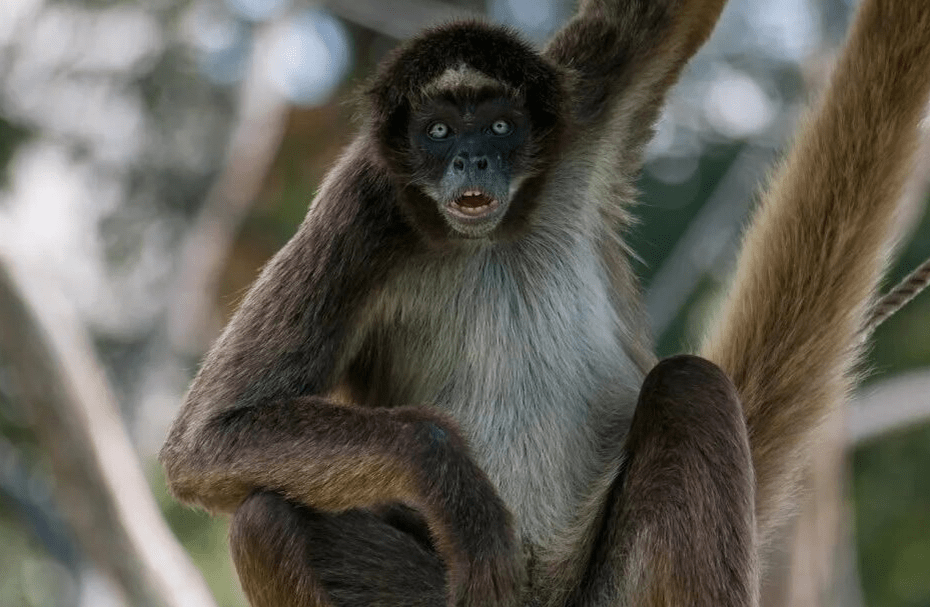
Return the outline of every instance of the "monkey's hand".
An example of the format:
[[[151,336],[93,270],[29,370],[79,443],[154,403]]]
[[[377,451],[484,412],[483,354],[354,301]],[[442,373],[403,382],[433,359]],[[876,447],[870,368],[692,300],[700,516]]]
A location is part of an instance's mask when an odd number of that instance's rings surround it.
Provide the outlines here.
[[[711,33],[725,4],[725,0],[584,0],[576,16],[552,38],[545,52],[546,56],[575,75],[576,83],[573,89],[573,111],[579,126],[595,135],[607,132],[612,135],[604,139],[612,146],[621,145],[620,156],[625,164],[631,161],[623,153],[639,154],[638,150],[652,135],[652,128],[660,112],[665,95],[686,63]],[[591,149],[590,137],[580,136],[584,149]]]
[[[446,562],[450,607],[516,606],[524,583],[524,565],[511,522],[511,515],[486,476],[471,459],[466,444],[450,422],[437,420],[423,420],[421,411],[403,408],[394,414],[413,425],[418,446],[425,500],[418,506],[426,513],[433,539]]]
[[[447,569],[448,607],[508,607],[516,605],[523,585],[523,566],[509,512],[484,472],[476,465],[453,422],[436,413],[419,408],[372,409],[336,404],[318,397],[303,397],[263,404],[227,409],[199,419],[183,416],[172,432],[162,454],[171,491],[180,499],[209,509],[233,512],[254,490],[270,490],[322,512],[340,512],[392,503],[405,504],[423,513],[435,546]]]

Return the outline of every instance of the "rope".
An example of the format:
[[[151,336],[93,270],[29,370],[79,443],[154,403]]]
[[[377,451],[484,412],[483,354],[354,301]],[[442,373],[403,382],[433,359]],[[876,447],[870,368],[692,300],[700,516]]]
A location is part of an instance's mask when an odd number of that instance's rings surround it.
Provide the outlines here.
[[[930,285],[930,259],[928,259],[876,303],[873,307],[865,328],[866,332],[870,332],[898,311],[918,294]]]

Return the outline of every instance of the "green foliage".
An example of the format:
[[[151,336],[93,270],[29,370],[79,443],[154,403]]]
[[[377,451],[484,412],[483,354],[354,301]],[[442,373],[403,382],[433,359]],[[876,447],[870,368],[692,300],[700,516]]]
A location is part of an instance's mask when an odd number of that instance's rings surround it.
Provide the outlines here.
[[[930,604],[930,494],[930,477],[927,473],[927,465],[930,460],[930,425],[898,433],[862,447],[855,452],[853,459],[854,471],[853,492],[859,554],[859,564],[866,604],[872,607],[924,607]]]
[[[18,125],[3,119],[0,115],[0,186],[5,186],[9,177],[8,171],[9,163],[17,148],[31,136],[30,131]]]
[[[643,175],[638,184],[641,191],[641,203],[632,210],[637,222],[626,237],[638,260],[637,271],[644,285],[648,285],[678,240],[713,192],[722,176],[726,173],[742,146],[737,144],[723,145],[711,145],[698,161],[697,169],[686,179],[678,183],[668,183],[650,176],[648,172]]]
[[[36,540],[18,518],[5,508],[5,502],[0,498],[0,605],[31,607],[56,607],[61,604],[60,599],[64,597],[75,598],[76,590],[74,581],[63,567],[48,556]]]

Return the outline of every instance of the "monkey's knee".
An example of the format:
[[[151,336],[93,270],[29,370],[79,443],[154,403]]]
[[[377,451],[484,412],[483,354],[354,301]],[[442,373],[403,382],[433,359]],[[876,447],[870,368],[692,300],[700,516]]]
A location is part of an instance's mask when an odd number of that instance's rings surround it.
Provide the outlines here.
[[[322,607],[330,605],[312,571],[309,542],[312,535],[312,513],[288,502],[278,494],[267,492],[256,492],[245,500],[237,510],[231,521],[229,538],[232,557],[244,591],[253,607]]]
[[[724,507],[725,511],[751,517],[754,509],[754,477],[747,429],[740,400],[735,388],[724,372],[706,359],[682,355],[663,360],[648,374],[643,384],[627,443],[630,459],[627,466],[625,484],[644,485],[634,495],[649,495],[656,491],[666,498],[678,492],[692,504],[704,504],[709,508]]]
[[[661,445],[677,447],[666,455],[674,457],[677,452],[690,459],[690,451],[703,454],[713,460],[720,458],[750,462],[748,435],[740,399],[733,384],[723,371],[706,359],[689,355],[680,355],[661,360],[645,378],[634,415],[627,446],[629,451]],[[726,461],[719,464],[728,466],[737,465],[735,461],[728,465]]]
[[[711,362],[692,356],[679,356],[664,360],[651,371],[644,382],[627,443],[628,460],[624,474],[620,517],[629,560],[626,564],[635,604],[675,605],[755,605],[758,585],[754,504],[755,483],[747,430],[739,397],[730,379]]]

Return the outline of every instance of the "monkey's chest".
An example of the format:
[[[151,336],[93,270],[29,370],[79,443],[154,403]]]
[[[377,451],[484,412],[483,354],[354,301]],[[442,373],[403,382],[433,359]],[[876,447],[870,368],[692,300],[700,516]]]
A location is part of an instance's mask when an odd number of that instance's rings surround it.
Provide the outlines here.
[[[418,281],[408,277],[404,288],[420,293],[385,319],[385,334],[391,335],[379,372],[381,386],[393,403],[441,407],[457,420],[470,443],[474,455],[512,511],[526,540],[540,547],[555,543],[566,529],[581,527],[578,517],[593,485],[612,473],[617,460],[604,450],[604,428],[617,428],[614,453],[618,455],[640,378],[624,351],[619,337],[622,333],[603,278],[594,263],[548,273],[544,282],[503,264],[486,263],[451,280]]]

